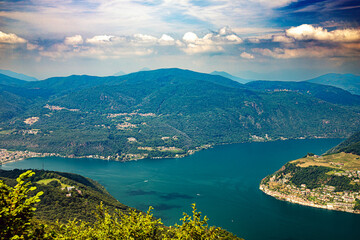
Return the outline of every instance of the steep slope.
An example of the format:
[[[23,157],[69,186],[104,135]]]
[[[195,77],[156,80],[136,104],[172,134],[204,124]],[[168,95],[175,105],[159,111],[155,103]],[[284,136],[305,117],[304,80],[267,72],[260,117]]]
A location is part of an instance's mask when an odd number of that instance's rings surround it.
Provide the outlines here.
[[[130,208],[120,203],[107,192],[104,187],[95,181],[77,174],[60,172],[43,170],[32,170],[36,173],[30,180],[37,188],[33,195],[40,191],[45,193],[41,196],[41,200],[37,207],[36,214],[37,217],[43,220],[52,221],[60,220],[62,222],[66,222],[74,218],[91,222],[96,221],[93,212],[100,203],[101,202],[111,210],[118,209],[125,212],[131,209]],[[0,180],[2,180],[6,183],[12,185],[16,183],[16,178],[22,173],[26,171],[17,169],[8,171],[0,169]]]
[[[327,152],[328,154],[344,152],[349,153],[360,155],[360,132],[357,132],[351,136],[343,142],[331,149]]]
[[[313,96],[320,99],[331,103],[345,105],[360,105],[360,96],[351,94],[349,92],[339,88],[331,86],[326,86],[314,83],[306,82],[294,82],[272,81],[254,81],[246,84],[246,86],[250,89],[264,91],[291,91],[301,93],[307,95]]]
[[[308,80],[308,82],[316,83],[338,87],[346,90],[354,94],[360,95],[360,76],[359,76],[352,74],[340,74],[330,73],[318,77],[313,79]]]

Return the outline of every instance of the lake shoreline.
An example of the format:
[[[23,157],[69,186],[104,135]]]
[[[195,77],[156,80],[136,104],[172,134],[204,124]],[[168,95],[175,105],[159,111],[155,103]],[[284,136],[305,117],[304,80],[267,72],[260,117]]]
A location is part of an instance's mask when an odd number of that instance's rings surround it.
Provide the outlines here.
[[[144,155],[138,154],[127,154],[124,156],[117,155],[109,156],[94,155],[80,156],[75,156],[74,154],[64,155],[56,153],[41,153],[29,151],[28,150],[22,151],[4,149],[0,149],[0,165],[4,165],[8,163],[25,160],[25,159],[39,157],[54,157],[67,158],[82,159],[87,158],[104,160],[111,161],[124,162],[141,160],[148,159],[162,159],[181,158],[192,155],[197,152],[217,146],[236,144],[249,143],[255,143],[274,142],[279,141],[300,140],[323,139],[336,139],[338,138],[314,136],[310,138],[301,137],[295,138],[284,138],[282,137],[277,139],[253,138],[248,141],[236,142],[230,143],[208,144],[197,147],[193,149],[188,150],[187,153],[181,155],[177,154],[175,156],[167,157],[152,157],[150,158]],[[10,159],[5,157],[7,155],[12,155]]]
[[[310,201],[307,201],[301,198],[291,195],[289,195],[275,191],[268,189],[265,185],[261,184],[260,183],[259,189],[264,193],[279,200],[292,203],[315,208],[319,208],[334,211],[345,212],[355,214],[360,214],[360,210],[354,210],[352,211],[344,209],[338,208],[334,208],[333,206],[316,204]]]

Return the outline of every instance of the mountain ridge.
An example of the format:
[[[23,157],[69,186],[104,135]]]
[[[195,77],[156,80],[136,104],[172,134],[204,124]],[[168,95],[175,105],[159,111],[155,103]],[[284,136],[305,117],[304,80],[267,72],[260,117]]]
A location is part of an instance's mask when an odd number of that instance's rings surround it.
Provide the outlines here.
[[[123,76],[100,77],[81,75],[52,78],[36,82],[22,82],[18,88],[23,90],[19,92],[11,92],[10,86],[3,94],[14,94],[13,99],[0,112],[3,120],[0,124],[0,147],[5,149],[22,150],[44,153],[57,153],[63,156],[87,156],[96,155],[118,160],[130,160],[142,158],[167,157],[182,157],[209,145],[253,141],[268,141],[292,138],[345,137],[358,130],[360,119],[360,107],[355,100],[352,105],[347,102],[335,102],[298,91],[266,91],[260,88],[250,87],[249,83],[245,85],[223,77],[174,68],[131,73]],[[351,94],[336,88],[308,83],[304,84],[318,87],[320,93],[330,88],[354,98]],[[21,107],[21,111],[13,110],[8,114],[10,106]],[[39,95],[28,98],[33,92]],[[0,101],[7,102],[5,97]]]
[[[347,74],[327,73],[329,74],[322,75],[316,78],[311,79],[307,80],[309,82],[327,85],[329,85],[341,88],[350,92],[354,94],[360,95],[360,76],[352,74]]]

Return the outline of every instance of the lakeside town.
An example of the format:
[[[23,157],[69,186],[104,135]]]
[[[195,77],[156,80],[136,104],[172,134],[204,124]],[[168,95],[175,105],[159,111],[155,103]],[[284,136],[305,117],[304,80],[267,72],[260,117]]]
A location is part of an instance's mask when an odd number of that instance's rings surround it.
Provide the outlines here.
[[[353,213],[360,214],[360,210],[357,205],[360,203],[360,191],[337,191],[336,187],[324,184],[317,188],[310,189],[304,183],[299,187],[289,181],[291,174],[281,175],[274,174],[266,182],[264,178],[260,186],[260,190],[266,194],[281,200],[312,207],[321,208],[331,210],[343,211]],[[334,172],[334,175],[339,176],[343,176],[349,178],[353,184],[360,182],[360,171],[352,170],[345,170],[347,171]]]
[[[4,149],[0,149],[0,164],[3,164],[11,162],[23,160],[28,158],[43,157],[60,156],[59,154],[53,153],[39,153],[28,151],[11,151]]]
[[[148,157],[148,154],[144,153],[133,154],[127,153],[129,154],[117,154],[113,156],[90,155],[84,156],[76,156],[73,154],[67,155],[63,155],[55,153],[39,153],[26,150],[24,151],[12,151],[5,149],[0,149],[0,165],[5,164],[11,162],[20,161],[28,158],[45,157],[53,157],[76,158],[91,158],[104,160],[121,161],[125,162],[126,161],[134,161],[144,159]],[[191,155],[201,150],[210,148],[213,146],[209,145],[205,145],[188,150],[185,154],[176,154],[173,158],[181,158],[186,156]],[[143,150],[152,151],[156,150],[163,151],[172,151],[177,152],[183,149],[172,147],[165,147],[161,146],[156,148],[146,147],[142,147],[144,148],[139,147],[139,150]],[[157,157],[151,157],[154,158],[159,158]]]

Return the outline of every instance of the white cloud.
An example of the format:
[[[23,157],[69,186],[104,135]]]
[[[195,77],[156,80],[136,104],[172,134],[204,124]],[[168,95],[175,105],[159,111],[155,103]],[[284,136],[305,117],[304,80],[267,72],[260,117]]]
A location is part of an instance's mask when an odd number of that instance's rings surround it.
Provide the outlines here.
[[[10,33],[5,33],[1,31],[0,32],[0,43],[13,44],[18,44],[25,43],[28,41],[24,39],[20,37],[19,38],[16,34]]]
[[[159,40],[158,41],[160,45],[171,45],[175,44],[175,39],[170,36],[166,34],[163,34]]]
[[[303,58],[332,58],[355,57],[359,57],[357,53],[353,49],[347,48],[332,48],[315,46],[315,47],[296,48],[292,49],[285,48],[285,49],[280,48],[276,48],[272,50],[268,49],[255,48],[251,50],[258,53],[262,55],[280,59]]]
[[[132,37],[134,37],[133,42],[133,43],[138,44],[154,44],[159,40],[155,37],[150,35],[142,34],[136,34]]]
[[[65,44],[68,45],[78,45],[83,43],[83,39],[81,35],[77,35],[70,37],[66,37],[64,41]]]
[[[111,35],[98,35],[96,36],[95,36],[91,38],[86,39],[87,44],[88,43],[97,45],[98,44],[105,44],[110,43],[111,39],[115,37]]]
[[[227,36],[224,38],[231,42],[237,43],[241,43],[243,42],[242,39],[234,34],[232,34]]]
[[[259,2],[261,4],[271,8],[277,8],[287,6],[292,3],[294,2],[298,2],[298,0],[250,0],[254,2]]]
[[[189,54],[204,53],[206,52],[209,53],[223,52],[224,50],[224,48],[220,46],[212,45],[209,44],[209,45],[204,44],[200,45],[195,45],[197,44],[189,43],[186,48],[183,49],[183,51]]]
[[[349,42],[360,41],[360,29],[340,29],[329,31],[321,27],[313,27],[312,25],[304,24],[297,27],[292,27],[286,31],[286,35],[293,38],[297,40],[317,40],[322,41],[343,42]]]
[[[196,42],[199,38],[198,37],[195,33],[192,32],[188,32],[184,34],[183,39],[185,42],[192,43]]]
[[[239,44],[243,42],[241,38],[231,31],[230,27],[221,28],[221,29],[217,32],[207,34],[200,39],[195,33],[191,32],[185,33],[182,39],[184,43],[176,43],[180,48],[181,46],[183,51],[189,54],[202,53],[216,53],[225,51],[224,47],[227,45]]]
[[[272,39],[273,42],[287,43],[291,43],[294,42],[294,39],[283,35],[274,35]]]
[[[248,59],[254,59],[254,56],[253,55],[246,52],[243,52],[239,55],[243,58]]]

